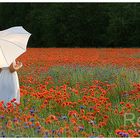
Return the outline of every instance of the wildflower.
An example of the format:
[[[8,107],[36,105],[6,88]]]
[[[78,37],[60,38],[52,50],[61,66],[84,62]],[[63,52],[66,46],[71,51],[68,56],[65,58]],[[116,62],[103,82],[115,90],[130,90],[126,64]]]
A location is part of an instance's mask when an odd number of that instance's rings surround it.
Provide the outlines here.
[[[85,112],[84,108],[83,110],[82,108],[80,111],[81,114],[84,114]]]
[[[82,105],[81,104],[80,109],[84,109],[86,107]]]
[[[95,136],[89,136],[89,138],[98,138]]]
[[[69,111],[68,116],[73,116],[77,117],[78,113],[78,112],[74,110],[75,111]]]
[[[19,120],[16,118],[14,118],[13,121],[16,122]]]
[[[122,137],[128,137],[128,133],[125,132],[120,130],[116,130],[115,132],[117,132],[115,133]]]
[[[52,133],[55,133],[55,130],[52,130]]]
[[[32,124],[32,122],[29,121],[28,124],[30,127]]]
[[[139,133],[137,134],[140,134],[140,130],[136,131]]]
[[[51,124],[52,122],[52,120],[48,119],[46,119],[45,123],[47,124]]]
[[[76,124],[76,119],[75,118],[71,118],[70,121],[71,123]]]
[[[95,110],[91,107],[88,109],[91,111]]]
[[[135,131],[130,129],[129,128],[128,133],[131,134],[135,133]]]
[[[103,117],[106,119],[110,118],[106,115]]]
[[[120,102],[121,105],[125,104],[123,103],[125,102]]]
[[[0,101],[0,107],[1,109],[4,105],[4,101]]]
[[[36,127],[40,127],[40,125],[41,127],[40,122],[36,121],[38,122],[35,122]]]
[[[30,111],[31,115],[32,114],[35,112],[32,108]]]
[[[91,120],[89,122],[91,125],[95,125],[97,123],[95,121]]]
[[[79,130],[82,131],[84,130],[84,127],[83,126],[79,126]]]
[[[30,121],[33,122],[34,122],[35,119],[34,118],[30,118]]]
[[[127,102],[126,107],[130,109],[131,107],[132,109],[133,104],[128,103]]]
[[[15,102],[16,100],[14,97],[11,101],[11,102]]]
[[[3,119],[5,118],[4,115],[1,115],[0,118]]]
[[[68,119],[67,118],[67,116],[62,116],[61,118],[64,120]]]
[[[29,126],[25,125],[24,128],[29,128]]]

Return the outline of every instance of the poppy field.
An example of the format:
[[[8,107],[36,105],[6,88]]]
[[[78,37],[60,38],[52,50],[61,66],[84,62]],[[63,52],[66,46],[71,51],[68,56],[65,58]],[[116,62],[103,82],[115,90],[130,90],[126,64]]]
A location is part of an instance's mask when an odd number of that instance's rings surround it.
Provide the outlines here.
[[[72,138],[78,137],[83,138],[88,137],[88,138],[111,137],[140,137],[140,49],[131,49],[126,48],[120,49],[119,48],[115,49],[108,48],[108,49],[82,48],[28,48],[26,53],[25,53],[17,59],[23,63],[23,67],[18,71],[18,75],[20,84],[20,92],[21,100],[20,104],[17,104],[14,98],[11,102],[7,103],[7,107],[4,107],[2,100],[0,103],[0,137],[39,137],[44,138],[51,137],[61,137]]]

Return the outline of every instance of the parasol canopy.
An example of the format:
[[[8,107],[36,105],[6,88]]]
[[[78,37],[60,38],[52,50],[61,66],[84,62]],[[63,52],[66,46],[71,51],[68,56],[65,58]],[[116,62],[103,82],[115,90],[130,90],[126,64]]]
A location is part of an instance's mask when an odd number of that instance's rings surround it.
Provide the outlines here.
[[[31,35],[30,33],[25,30],[22,26],[15,26],[17,27],[12,27],[8,29],[1,31],[0,32],[0,67],[8,67],[11,63],[15,61],[15,59],[19,57],[19,56],[25,52],[26,52],[26,48],[29,38]]]

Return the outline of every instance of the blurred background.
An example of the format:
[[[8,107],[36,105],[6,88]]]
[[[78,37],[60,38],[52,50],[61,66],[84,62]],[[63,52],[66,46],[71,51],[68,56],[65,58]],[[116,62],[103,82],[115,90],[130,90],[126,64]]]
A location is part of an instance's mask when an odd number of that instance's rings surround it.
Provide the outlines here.
[[[112,47],[110,48],[119,47],[140,47],[140,3],[0,3],[0,30],[4,30],[13,26],[22,26],[33,35],[30,38],[28,46],[31,47],[92,47],[98,47],[96,48],[105,47]]]

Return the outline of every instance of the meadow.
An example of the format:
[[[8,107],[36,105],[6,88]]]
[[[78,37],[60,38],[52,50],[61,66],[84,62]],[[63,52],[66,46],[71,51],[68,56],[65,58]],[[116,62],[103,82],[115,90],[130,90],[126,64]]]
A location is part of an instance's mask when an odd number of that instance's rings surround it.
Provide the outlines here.
[[[23,67],[18,73],[20,84],[20,89],[21,103],[17,104],[14,99],[7,104],[7,108],[4,107],[2,100],[0,103],[0,137],[41,137],[45,138],[50,137],[78,137],[82,138],[87,137],[91,138],[100,137],[139,137],[140,135],[140,79],[140,49],[122,48],[115,49],[109,48],[110,49],[76,48],[28,48],[26,53],[17,59],[23,63]],[[126,117],[134,120],[125,122]]]

